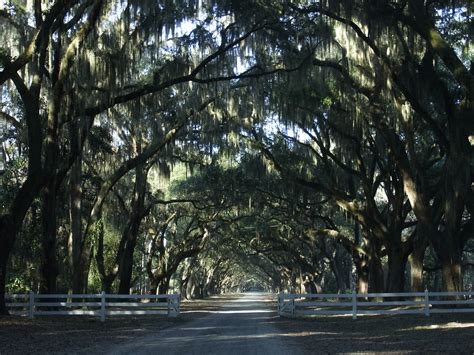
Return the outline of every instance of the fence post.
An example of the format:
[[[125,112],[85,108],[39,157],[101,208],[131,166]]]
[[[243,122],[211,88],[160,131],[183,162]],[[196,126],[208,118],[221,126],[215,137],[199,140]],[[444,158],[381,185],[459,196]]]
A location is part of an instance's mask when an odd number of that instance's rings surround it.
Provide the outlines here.
[[[424,312],[425,316],[428,317],[430,316],[430,309],[429,298],[429,294],[428,289],[425,289],[424,302],[425,303]]]
[[[101,296],[101,306],[100,317],[102,322],[104,322],[106,317],[106,300],[105,293],[106,292],[102,291]]]
[[[30,291],[29,298],[29,318],[32,319],[34,318],[35,299],[35,295],[33,291]]]
[[[352,317],[353,319],[357,319],[357,295],[355,291],[353,291],[352,294]]]
[[[291,301],[291,315],[294,316],[295,314],[295,298],[292,298]]]
[[[168,317],[178,317],[180,313],[179,304],[180,300],[180,296],[176,294],[169,294],[168,296],[167,294],[168,304]]]

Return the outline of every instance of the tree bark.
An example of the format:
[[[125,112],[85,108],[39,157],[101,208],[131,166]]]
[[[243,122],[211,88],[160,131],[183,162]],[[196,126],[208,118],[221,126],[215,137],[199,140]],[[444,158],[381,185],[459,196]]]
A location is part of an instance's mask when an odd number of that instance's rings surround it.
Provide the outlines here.
[[[388,251],[388,272],[387,279],[386,292],[393,293],[404,292],[405,282],[405,272],[408,255],[402,251],[402,245],[392,245],[387,247]]]
[[[423,269],[424,257],[426,249],[428,245],[428,237],[420,232],[420,231],[417,227],[416,235],[413,242],[413,251],[409,257],[410,269],[410,283],[412,292],[424,292],[423,277]]]
[[[2,215],[4,216],[0,216],[0,315],[4,315],[8,313],[5,302],[5,290],[7,279],[7,266],[9,257],[15,238],[17,231],[15,227],[14,223],[11,217],[7,215]]]
[[[371,256],[369,263],[369,292],[378,293],[383,292],[384,288],[384,279],[385,275],[381,260],[379,256]]]
[[[88,281],[88,277],[89,271],[91,250],[89,245],[83,247],[83,252],[76,256],[74,272],[73,277],[72,288],[73,294],[82,294],[86,292]]]
[[[369,292],[369,261],[367,255],[362,255],[354,251],[353,260],[355,265],[356,271],[356,292],[358,293],[365,294]]]
[[[76,160],[72,167],[70,175],[70,233],[68,246],[69,252],[70,263],[72,270],[72,289],[73,293],[83,293],[85,288],[84,273],[85,273],[84,269],[86,264],[84,254],[83,256],[82,220],[82,158],[80,155]],[[72,134],[77,134],[77,132],[72,132]]]
[[[347,286],[345,282],[345,279],[343,275],[342,268],[340,265],[340,261],[338,259],[338,253],[336,250],[336,255],[333,257],[329,259],[330,265],[331,270],[335,278],[337,287],[337,292],[340,293],[344,292],[347,288]]]
[[[176,271],[181,263],[188,258],[198,255],[207,241],[209,234],[207,230],[204,230],[202,235],[195,241],[200,243],[186,250],[180,250],[172,257],[164,254],[170,252],[161,249],[160,258],[156,270],[153,272],[152,263],[156,249],[152,249],[148,258],[147,265],[147,272],[151,286],[151,292],[157,292],[159,285],[171,279],[171,277]],[[203,280],[200,285],[201,287],[204,282]],[[166,256],[169,260],[165,261]]]
[[[400,219],[398,218],[393,218],[392,221],[395,220],[392,226],[390,234],[386,237],[386,247],[388,259],[388,270],[386,287],[385,288],[386,292],[393,293],[405,292],[405,283],[406,277],[405,273],[409,255],[413,252],[413,247],[415,238],[413,234],[409,236],[407,240],[402,241],[402,234]],[[418,229],[417,231],[414,233],[418,233]]]
[[[451,243],[445,243],[444,247],[444,251],[439,250],[437,254],[440,258],[440,261],[442,269],[442,284],[443,290],[450,292],[458,292],[463,290],[462,263],[462,250],[459,250],[457,247],[449,245]]]
[[[0,216],[0,314],[8,314],[5,303],[5,294],[7,278],[7,268],[9,256],[18,233],[22,225],[23,220],[32,202],[38,195],[45,181],[44,176],[40,171],[35,171],[28,176],[15,197],[9,209],[11,212]]]
[[[57,240],[57,195],[59,188],[58,176],[55,176],[50,179],[43,190],[41,215],[42,217],[42,239],[41,243],[42,249],[42,256],[40,270],[41,277],[40,288],[40,293],[53,294],[57,292],[57,278],[59,274],[58,265],[56,244]]]
[[[134,261],[133,257],[139,233],[141,223],[144,216],[144,206],[147,178],[147,171],[145,168],[144,164],[139,164],[135,169],[135,182],[134,197],[132,203],[132,209],[130,213],[130,228],[128,228],[123,250],[120,261],[119,272],[119,294],[126,294],[130,293],[131,283]]]
[[[444,170],[444,204],[441,208],[445,224],[443,232],[438,230],[439,220],[436,216],[438,205],[431,206],[428,197],[423,188],[418,182],[408,157],[400,138],[392,129],[382,125],[380,127],[387,141],[392,148],[392,152],[403,179],[404,188],[414,212],[418,220],[418,227],[421,233],[428,235],[440,262],[442,263],[443,291],[462,291],[461,258],[463,246],[460,233],[462,217],[465,206],[464,196],[469,193],[470,185],[470,164],[465,152],[468,150],[466,132],[460,132],[460,127],[456,126],[452,119],[448,119],[450,151],[447,155]]]
[[[169,289],[170,282],[170,278],[166,277],[160,283],[158,287],[158,294],[163,294],[163,295],[168,293]]]
[[[102,287],[102,291],[108,294],[112,293],[112,286],[114,282],[118,272],[118,268],[114,267],[110,273],[107,273],[105,265],[104,256],[104,226],[102,222],[100,222],[99,230],[97,237],[97,249],[95,254],[96,264],[97,262],[97,267],[101,280]]]

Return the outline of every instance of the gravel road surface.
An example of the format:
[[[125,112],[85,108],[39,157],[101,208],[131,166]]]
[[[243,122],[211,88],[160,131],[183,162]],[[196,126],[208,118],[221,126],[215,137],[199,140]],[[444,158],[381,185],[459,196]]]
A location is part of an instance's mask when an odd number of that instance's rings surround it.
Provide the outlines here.
[[[286,354],[299,354],[293,341],[280,332],[273,324],[277,316],[275,306],[274,295],[255,293],[249,293],[235,300],[230,301],[217,310],[209,311],[207,315],[180,326],[161,330],[154,335],[136,339],[135,341],[123,344],[112,349],[108,354],[271,354],[275,355]]]

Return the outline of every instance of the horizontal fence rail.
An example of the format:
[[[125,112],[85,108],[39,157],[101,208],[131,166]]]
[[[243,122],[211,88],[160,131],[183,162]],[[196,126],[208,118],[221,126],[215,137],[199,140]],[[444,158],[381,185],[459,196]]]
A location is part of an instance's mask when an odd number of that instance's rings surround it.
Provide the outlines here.
[[[7,307],[12,314],[27,315],[32,319],[36,316],[53,315],[82,315],[97,316],[104,322],[107,316],[124,315],[166,315],[170,317],[177,317],[180,313],[181,298],[179,294],[157,295],[125,295],[107,294],[103,293],[99,294],[36,294],[32,292],[27,294],[6,295]]]
[[[288,294],[280,293],[278,296],[278,312],[280,316],[311,315],[351,315],[354,320],[360,315],[381,315],[404,314],[423,314],[427,317],[434,313],[474,313],[474,291],[458,292],[426,292],[399,293],[337,294]]]

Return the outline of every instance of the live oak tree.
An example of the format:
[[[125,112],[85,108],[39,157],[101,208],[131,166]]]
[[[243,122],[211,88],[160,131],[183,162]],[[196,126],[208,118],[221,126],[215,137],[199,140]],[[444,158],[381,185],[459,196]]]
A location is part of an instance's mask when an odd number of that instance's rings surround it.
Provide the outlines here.
[[[295,274],[310,274],[318,283],[329,270],[337,280],[343,258],[350,254],[360,280],[378,289],[403,290],[405,266],[409,257],[414,288],[419,289],[427,244],[434,250],[443,275],[443,290],[461,290],[465,254],[473,234],[472,152],[474,83],[472,71],[472,4],[468,1],[249,1],[5,1],[0,9],[0,122],[1,126],[0,313],[6,313],[4,297],[8,262],[15,241],[34,240],[40,253],[41,292],[56,292],[58,284],[82,293],[87,287],[93,252],[105,287],[112,287],[111,279],[120,278],[120,292],[127,292],[133,284],[138,240],[147,239],[144,225],[150,222],[147,213],[164,205],[152,200],[147,179],[159,156],[162,166],[183,162],[193,176],[198,166],[211,165],[199,184],[190,182],[175,204],[198,210],[202,220],[222,223],[222,240],[234,243],[241,252],[213,263],[206,248],[172,270],[190,280],[194,264],[199,281],[216,290],[235,286],[232,270],[241,276],[251,270],[237,265],[242,259],[258,266],[259,281],[269,274],[276,285],[294,287]],[[119,224],[121,231],[112,261],[103,260],[100,241],[111,207],[122,199],[127,222]],[[388,258],[387,286],[380,286],[382,264]],[[244,160],[249,154],[266,162],[252,165]],[[278,172],[255,175],[264,164]],[[338,289],[347,288],[347,282],[339,276]],[[69,266],[71,279],[64,281],[62,274]],[[165,215],[152,227],[157,228],[168,219]],[[218,205],[222,210],[216,221],[213,216]],[[259,206],[260,218],[248,205]],[[195,229],[203,236],[204,225]]]
[[[184,2],[180,3],[152,4],[148,1],[138,2],[97,1],[82,2],[73,1],[46,3],[38,1],[33,4],[20,2],[8,3],[1,13],[2,25],[2,41],[0,83],[5,86],[7,103],[20,96],[22,109],[21,118],[12,116],[13,111],[6,110],[2,115],[9,122],[25,128],[26,134],[28,173],[14,198],[8,202],[1,218],[0,309],[5,313],[4,292],[8,256],[30,205],[40,191],[44,191],[45,208],[54,209],[55,189],[81,154],[83,145],[97,116],[106,115],[115,105],[123,105],[173,86],[186,83],[215,83],[245,77],[253,77],[284,69],[256,67],[243,72],[234,70],[236,59],[245,54],[235,51],[236,46],[247,40],[245,47],[251,52],[256,45],[252,40],[255,34],[261,32],[275,21],[268,12],[252,12],[247,8],[230,6],[224,4]],[[65,145],[67,126],[75,126],[79,133],[72,135],[78,144]],[[45,249],[52,250],[56,244],[54,233],[45,232]],[[45,273],[55,275],[53,258],[47,264]],[[194,29],[185,34],[179,26],[187,21]],[[52,230],[55,224],[44,222],[45,229]],[[203,102],[198,102],[187,109],[193,109]],[[207,97],[207,91],[200,91],[203,96]],[[217,84],[214,90],[222,90]]]
[[[287,122],[296,122],[305,128],[313,125],[315,115],[309,118],[304,109],[314,109],[315,100],[331,91],[336,98],[328,113],[322,112],[324,120],[337,115],[353,123],[343,126],[343,133],[361,140],[370,135],[379,135],[388,146],[388,157],[394,164],[396,179],[403,184],[403,191],[416,218],[418,236],[422,239],[428,236],[442,265],[444,289],[459,291],[462,287],[461,258],[467,235],[472,235],[472,223],[469,217],[472,197],[469,136],[473,130],[468,117],[472,117],[472,76],[463,57],[457,56],[458,43],[449,43],[449,37],[443,38],[442,25],[436,17],[451,10],[444,2],[376,2],[363,1],[335,2],[329,1],[306,5],[300,4],[290,6],[307,24],[301,46],[314,46],[316,55],[312,62],[319,70],[314,75],[325,76],[332,86],[312,87],[291,96],[289,100],[276,100],[281,94],[273,92],[280,116]],[[331,134],[323,150],[320,143],[317,148],[337,164],[346,164],[346,174],[352,166],[330,151],[334,143],[347,150],[348,144],[337,140],[337,134]],[[470,15],[469,3],[457,2],[452,8],[460,17]],[[338,199],[334,192],[334,185],[327,187],[312,183],[313,187]],[[334,33],[321,38],[320,23],[325,23],[334,28]],[[358,213],[348,201],[342,201],[342,207],[353,213]],[[317,123],[313,126],[323,134],[324,126]],[[401,250],[392,242],[387,251]],[[423,134],[426,140],[417,140],[417,134]],[[288,93],[288,82],[281,87]],[[396,198],[405,205],[403,196]],[[300,86],[300,81],[295,81],[294,86]],[[398,267],[398,275],[404,268]],[[434,174],[439,179],[431,179]]]

